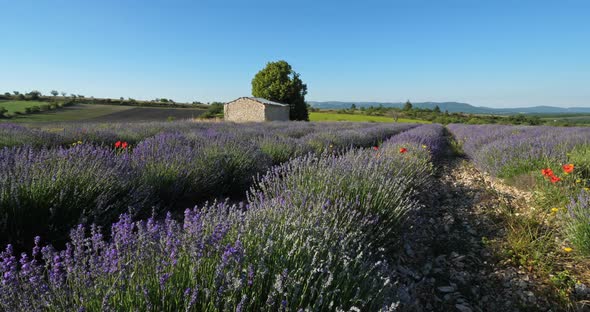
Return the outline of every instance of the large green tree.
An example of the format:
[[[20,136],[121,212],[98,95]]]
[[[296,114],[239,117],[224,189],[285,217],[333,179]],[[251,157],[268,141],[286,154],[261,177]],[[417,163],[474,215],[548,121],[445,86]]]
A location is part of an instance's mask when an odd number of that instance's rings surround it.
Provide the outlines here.
[[[305,96],[307,93],[307,85],[302,82],[299,74],[295,72],[289,64],[285,61],[280,61],[267,63],[266,67],[258,72],[252,80],[252,96],[259,97],[269,100],[290,105],[290,120],[309,120],[308,110],[305,101]]]

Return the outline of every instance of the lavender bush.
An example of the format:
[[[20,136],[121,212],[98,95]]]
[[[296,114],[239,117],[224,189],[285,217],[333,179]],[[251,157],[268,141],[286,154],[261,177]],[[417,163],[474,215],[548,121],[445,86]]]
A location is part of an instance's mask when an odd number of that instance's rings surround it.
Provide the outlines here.
[[[463,151],[467,156],[471,157],[483,146],[493,141],[519,134],[527,129],[532,129],[532,127],[503,125],[475,125],[451,124],[447,127],[452,133],[460,145]]]
[[[138,171],[142,184],[149,186],[152,190],[152,194],[162,207],[170,208],[179,200],[184,199],[194,203],[210,196],[228,196],[246,190],[254,175],[267,169],[271,165],[270,160],[256,145],[248,141],[242,142],[226,137],[217,138],[213,140],[202,136],[189,136],[178,133],[171,134],[164,133],[142,141],[133,151],[131,156],[134,166]]]
[[[327,149],[331,151],[342,151],[352,147],[368,147],[378,145],[386,139],[391,136],[417,126],[414,124],[394,124],[392,125],[379,125],[368,128],[356,129],[336,129],[313,133],[307,135],[301,138],[315,153],[322,153]]]
[[[386,141],[383,147],[390,147],[395,146],[399,148],[406,145],[426,149],[430,152],[431,157],[435,159],[441,157],[446,150],[448,143],[445,137],[445,129],[442,125],[436,124],[429,125],[422,125],[397,135]]]
[[[36,150],[30,147],[4,148],[0,150],[0,212],[2,219],[0,226],[2,241],[20,245],[26,243],[25,239],[30,239],[33,232],[58,241],[64,238],[59,234],[66,234],[72,226],[80,222],[90,222],[105,223],[113,221],[129,207],[143,205],[146,195],[145,188],[137,184],[129,159],[129,155],[125,153],[117,155],[111,150],[89,145],[80,145],[67,149],[61,148]]]
[[[2,255],[2,284],[0,288],[0,298],[3,309],[14,311],[48,310],[53,311],[77,310],[94,311],[112,310],[201,311],[235,310],[242,311],[308,309],[312,310],[359,309],[378,310],[387,306],[393,299],[391,283],[386,260],[379,261],[372,249],[360,243],[358,232],[347,232],[340,229],[339,223],[359,223],[356,214],[343,203],[316,206],[312,204],[294,205],[285,197],[252,208],[245,214],[238,208],[218,204],[186,211],[183,225],[168,217],[162,224],[152,219],[134,223],[125,215],[112,227],[113,240],[109,242],[104,240],[97,228],[92,228],[89,236],[85,236],[85,228],[79,227],[71,233],[72,240],[66,249],[58,252],[49,246],[41,247],[37,244],[30,256],[22,255],[19,260],[11,254],[10,246]],[[335,222],[334,213],[339,213],[339,221]]]
[[[18,125],[12,124],[0,123],[0,148],[7,147],[28,145],[30,146],[39,147],[56,145],[60,140],[59,136],[52,133],[37,130]]]
[[[292,158],[298,157],[313,152],[310,146],[306,144],[301,144],[300,140],[287,136],[265,135],[260,137],[258,143],[262,152],[269,156],[272,160],[273,164],[277,165],[285,162]]]
[[[463,144],[465,153],[482,169],[500,177],[511,177],[537,170],[554,163],[564,163],[567,159],[567,154],[576,146],[590,143],[590,128],[565,128],[541,126],[535,127],[485,126],[449,125],[450,129]]]
[[[344,200],[350,207],[358,212],[360,218],[367,218],[367,228],[363,228],[354,223],[347,225],[353,228],[357,227],[365,233],[365,244],[391,248],[397,244],[396,234],[406,215],[419,207],[416,197],[420,190],[428,187],[431,181],[432,167],[427,158],[413,157],[405,157],[396,152],[384,150],[379,152],[351,151],[341,156],[325,155],[319,157],[309,156],[293,160],[279,167],[275,167],[259,180],[249,193],[249,200],[253,203],[263,203],[271,198],[288,197],[295,202],[304,204],[314,201],[320,204],[326,201]]]

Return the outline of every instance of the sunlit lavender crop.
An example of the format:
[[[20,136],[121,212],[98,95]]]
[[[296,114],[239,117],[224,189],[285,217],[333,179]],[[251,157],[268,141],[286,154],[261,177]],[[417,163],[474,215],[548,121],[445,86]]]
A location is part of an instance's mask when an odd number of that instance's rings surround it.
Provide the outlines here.
[[[493,141],[518,134],[533,127],[502,125],[477,125],[449,124],[448,128],[461,146],[464,153],[469,156],[473,155],[483,146]]]
[[[1,243],[11,242],[19,247],[27,245],[35,234],[40,234],[55,242],[66,236],[70,227],[80,222],[94,222],[105,226],[125,212],[134,216],[149,216],[153,210],[161,212],[170,209],[180,210],[211,199],[230,197],[241,200],[256,176],[265,172],[272,166],[309,153],[337,152],[356,147],[367,147],[378,143],[397,133],[415,126],[407,124],[341,123],[324,124],[297,122],[250,123],[244,124],[203,122],[108,124],[76,123],[44,125],[41,130],[12,125],[2,125],[1,130],[11,135],[9,146],[21,139],[25,142],[12,147],[4,147],[0,152],[3,161],[0,165],[0,209],[4,217],[0,223]],[[129,146],[123,149],[113,145],[124,140]],[[47,220],[40,225],[36,220]]]
[[[432,172],[427,149],[420,149],[401,154],[395,147],[384,147],[378,149],[350,150],[340,154],[326,150],[324,156],[307,155],[290,161],[261,177],[245,205],[212,204],[185,210],[183,223],[175,221],[169,213],[163,222],[153,218],[134,222],[126,213],[111,228],[110,239],[106,239],[101,228],[80,226],[71,231],[71,239],[64,250],[58,251],[35,238],[32,253],[17,257],[10,246],[2,253],[0,301],[3,311],[68,310],[101,311],[107,310],[200,311],[234,310],[238,311],[283,310],[352,310],[373,311],[394,309],[397,300],[394,276],[385,255],[396,245],[395,238],[404,220],[403,216],[419,208],[419,194],[430,182]],[[137,157],[156,152],[155,144],[169,144],[171,150],[180,149],[179,155],[186,155],[181,147],[201,144],[186,134],[164,134],[138,147]],[[181,173],[184,164],[172,166]],[[125,159],[136,156],[124,154]]]
[[[410,129],[417,126],[413,124],[387,124],[383,125],[374,125],[370,127],[355,129],[331,129],[321,132],[315,132],[299,138],[308,145],[317,153],[323,152],[328,146],[330,150],[342,151],[352,147],[366,147],[378,145],[388,138],[393,135]]]
[[[110,149],[88,145],[79,145],[74,147],[36,150],[31,147],[17,147],[0,149],[0,212],[2,216],[0,231],[3,243],[9,242],[20,245],[31,241],[33,232],[60,241],[74,224],[82,222],[110,223],[128,208],[142,206],[147,195],[146,188],[138,183],[127,153],[117,155]]]
[[[151,186],[154,202],[159,202],[159,206],[166,208],[173,207],[175,202],[182,200],[195,203],[200,199],[215,196],[230,196],[242,192],[247,189],[255,175],[268,169],[271,165],[271,160],[253,140],[222,134],[214,138],[207,134],[201,131],[194,133],[162,133],[141,142],[134,148],[131,156],[133,167],[137,170],[140,180],[139,184]]]
[[[436,124],[429,125],[422,125],[392,137],[385,142],[384,146],[394,146],[401,147],[409,144],[413,146],[427,149],[433,158],[437,158],[443,155],[448,143],[445,137],[445,129],[442,125]]]
[[[253,138],[271,134],[277,136],[298,139],[304,136],[316,133],[329,132],[339,135],[340,132],[349,130],[380,129],[406,129],[416,125],[406,124],[344,123],[275,122],[257,123],[240,123],[179,121],[175,122],[114,123],[52,123],[37,125],[33,128],[12,124],[0,124],[0,147],[20,145],[28,145],[49,147],[66,146],[79,141],[96,145],[111,145],[118,140],[122,140],[134,145],[145,139],[160,133],[182,133],[196,131],[201,131],[212,134],[218,133],[240,135]]]
[[[295,159],[271,170],[251,189],[248,200],[252,203],[263,203],[273,198],[288,197],[296,203],[308,203],[314,201],[320,204],[326,201],[343,200],[350,204],[350,208],[358,211],[359,217],[373,219],[368,228],[362,228],[356,223],[348,224],[352,230],[361,230],[366,233],[366,243],[388,248],[397,246],[397,233],[407,214],[419,208],[417,197],[423,189],[427,189],[432,181],[432,164],[424,157],[402,155],[395,151],[384,149],[380,151],[350,151],[341,156],[330,155],[321,157],[309,156]]]
[[[564,163],[567,159],[567,154],[576,146],[590,143],[590,128],[578,128],[548,127],[544,126],[532,127],[491,126],[465,125],[450,125],[449,128],[455,136],[463,145],[463,150],[480,168],[492,174],[502,177],[508,177],[536,170],[551,163]]]
[[[14,124],[0,123],[0,148],[7,147],[27,145],[37,147],[59,145],[61,138],[57,135],[49,132],[32,129],[19,125]]]

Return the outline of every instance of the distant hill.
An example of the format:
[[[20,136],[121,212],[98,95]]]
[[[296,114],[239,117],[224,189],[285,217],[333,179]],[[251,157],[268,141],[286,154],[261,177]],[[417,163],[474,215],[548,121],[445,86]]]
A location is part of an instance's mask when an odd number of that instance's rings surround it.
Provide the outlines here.
[[[583,113],[590,114],[590,107],[578,107],[566,108],[547,106],[541,106],[517,108],[496,108],[480,107],[465,103],[453,102],[419,102],[411,104],[415,107],[420,108],[433,109],[437,104],[442,111],[469,113],[470,114],[496,114],[500,115],[505,114],[570,114]],[[377,107],[381,105],[384,107],[394,107],[401,108],[405,104],[401,102],[352,102],[330,101],[321,102],[315,101],[307,101],[313,108],[328,109],[341,109],[350,108],[353,103],[357,108],[364,107],[366,108],[372,106]]]

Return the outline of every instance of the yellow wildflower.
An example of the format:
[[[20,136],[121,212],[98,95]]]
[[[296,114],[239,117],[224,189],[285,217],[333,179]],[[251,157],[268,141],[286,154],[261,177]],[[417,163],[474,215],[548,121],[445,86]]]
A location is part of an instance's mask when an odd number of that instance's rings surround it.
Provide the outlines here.
[[[563,247],[563,250],[568,253],[573,251],[573,249],[569,247]]]
[[[425,149],[427,148],[427,145],[422,145],[422,148]]]
[[[552,214],[553,213],[557,213],[559,210],[559,208],[554,208],[556,207],[552,208],[551,209]]]
[[[583,181],[580,179],[578,179],[574,182],[576,183],[580,183]]]

